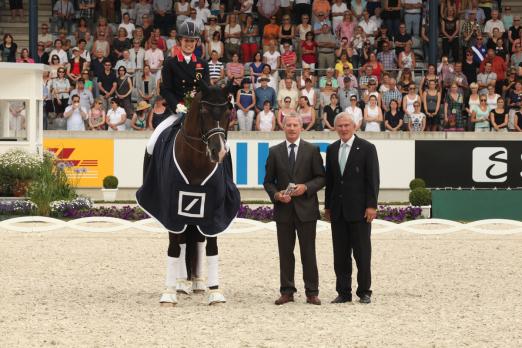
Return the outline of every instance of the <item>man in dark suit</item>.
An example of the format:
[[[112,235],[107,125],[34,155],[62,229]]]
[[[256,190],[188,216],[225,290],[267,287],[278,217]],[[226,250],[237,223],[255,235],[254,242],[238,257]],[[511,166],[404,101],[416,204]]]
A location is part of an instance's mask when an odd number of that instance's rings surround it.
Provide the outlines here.
[[[336,276],[336,290],[339,296],[331,303],[343,303],[352,301],[351,286],[352,264],[351,256],[352,250],[358,271],[357,276],[358,287],[356,293],[362,303],[371,303],[371,222],[376,216],[379,187],[379,164],[375,146],[367,141],[355,136],[355,122],[350,114],[344,112],[337,115],[334,122],[334,126],[340,138],[327,148],[326,167],[325,217],[331,221],[334,261],[334,268]]]
[[[280,264],[280,298],[275,301],[276,306],[294,301],[293,294],[297,291],[294,284],[295,259],[293,254],[297,232],[299,242],[307,302],[316,305],[321,305],[318,295],[318,273],[315,248],[316,227],[317,221],[320,217],[317,193],[324,185],[325,181],[324,177],[325,173],[322,158],[317,147],[301,139],[300,134],[302,130],[302,120],[295,112],[284,118],[283,123],[286,140],[278,145],[271,147],[266,164],[266,175],[264,179],[264,187],[274,205],[274,216],[277,226],[277,234]],[[287,189],[291,183],[296,184],[293,192],[289,193]]]

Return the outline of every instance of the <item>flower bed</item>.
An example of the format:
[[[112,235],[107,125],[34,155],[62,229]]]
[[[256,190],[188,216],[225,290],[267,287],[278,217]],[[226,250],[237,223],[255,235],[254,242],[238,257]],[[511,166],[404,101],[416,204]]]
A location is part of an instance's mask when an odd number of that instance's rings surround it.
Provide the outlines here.
[[[150,218],[141,208],[129,206],[118,207],[114,206],[108,207],[94,207],[92,202],[89,198],[79,197],[70,201],[55,201],[50,204],[51,208],[51,216],[58,218],[74,219],[88,217],[112,217],[133,221]],[[377,214],[376,218],[397,223],[421,218],[422,208],[410,206],[404,207],[396,207],[380,205]],[[37,207],[33,202],[27,201],[0,201],[0,216],[19,215],[35,215],[37,211]],[[266,222],[273,221],[273,208],[269,206],[261,206],[256,208],[252,208],[247,205],[241,204],[237,217],[242,218]]]
[[[12,201],[0,201],[0,216],[15,216],[34,215],[36,211],[36,206],[33,202],[24,200],[14,200]]]
[[[138,207],[124,206],[120,208],[113,206],[111,207],[97,207],[89,209],[77,209],[71,208],[67,209],[63,212],[62,217],[70,219],[73,219],[89,217],[112,217],[127,220],[133,221],[145,219],[150,217],[142,210]]]
[[[413,206],[401,207],[396,207],[380,205],[378,209],[377,214],[377,218],[383,220],[394,222],[401,222],[413,220],[420,218],[422,213],[422,208]]]

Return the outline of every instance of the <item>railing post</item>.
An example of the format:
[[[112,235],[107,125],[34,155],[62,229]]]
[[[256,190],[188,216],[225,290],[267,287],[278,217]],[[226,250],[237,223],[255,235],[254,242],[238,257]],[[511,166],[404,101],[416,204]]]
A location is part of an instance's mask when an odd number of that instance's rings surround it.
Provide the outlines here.
[[[29,0],[29,49],[31,57],[35,58],[34,57],[37,51],[38,27],[38,19],[37,0]]]
[[[438,34],[439,12],[439,0],[429,0],[429,11],[428,15],[429,25],[429,52],[428,50],[429,55],[428,60],[430,64],[437,64],[438,52]]]

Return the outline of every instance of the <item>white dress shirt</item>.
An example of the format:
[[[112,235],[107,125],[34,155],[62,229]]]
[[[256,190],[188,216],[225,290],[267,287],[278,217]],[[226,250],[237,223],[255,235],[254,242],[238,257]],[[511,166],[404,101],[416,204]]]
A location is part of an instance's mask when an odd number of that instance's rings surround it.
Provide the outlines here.
[[[297,154],[299,147],[300,142],[300,138],[298,138],[293,144],[297,145],[296,146],[294,149],[295,157],[296,160],[297,158]],[[291,148],[290,146],[292,143],[287,140],[286,139],[286,143],[288,158],[290,155]]]

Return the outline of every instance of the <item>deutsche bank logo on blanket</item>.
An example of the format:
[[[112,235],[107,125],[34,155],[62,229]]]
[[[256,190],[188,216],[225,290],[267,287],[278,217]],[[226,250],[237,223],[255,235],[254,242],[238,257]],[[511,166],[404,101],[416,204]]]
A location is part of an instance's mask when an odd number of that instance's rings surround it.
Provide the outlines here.
[[[508,152],[506,148],[502,147],[477,147],[473,149],[472,156],[473,166],[472,173],[473,181],[481,183],[506,182],[508,175]]]
[[[198,193],[182,191],[179,191],[178,210],[178,215],[187,216],[187,217],[204,218],[204,210],[206,193]]]

